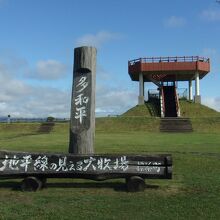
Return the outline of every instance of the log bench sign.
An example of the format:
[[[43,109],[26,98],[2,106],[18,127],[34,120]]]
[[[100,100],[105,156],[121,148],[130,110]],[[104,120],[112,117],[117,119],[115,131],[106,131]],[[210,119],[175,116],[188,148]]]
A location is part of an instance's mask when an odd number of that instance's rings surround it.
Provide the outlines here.
[[[18,152],[0,151],[0,177],[13,178],[18,178],[33,177],[38,178],[38,181],[43,179],[50,178],[82,178],[96,180],[103,180],[117,178],[125,178],[128,180],[127,185],[132,181],[131,177],[138,176],[139,182],[146,178],[168,179],[172,179],[172,160],[170,155],[103,155],[78,155],[68,154],[36,153]],[[137,183],[137,178],[135,180]]]
[[[60,176],[67,177],[81,175],[85,175],[90,174],[95,176],[89,176],[89,179],[108,179],[109,174],[111,179],[113,174],[120,175],[122,178],[133,174],[149,178],[171,178],[172,168],[171,170],[172,163],[170,155],[142,155],[136,156],[132,155],[128,156],[124,155],[80,155],[80,156],[69,154],[34,153],[18,152],[0,151],[0,177],[17,176],[39,175],[53,177]]]

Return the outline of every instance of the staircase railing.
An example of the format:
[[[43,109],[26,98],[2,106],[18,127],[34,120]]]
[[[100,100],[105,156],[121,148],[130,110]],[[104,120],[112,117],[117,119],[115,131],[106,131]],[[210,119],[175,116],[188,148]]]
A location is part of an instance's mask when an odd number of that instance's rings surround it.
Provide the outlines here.
[[[159,100],[160,96],[159,98],[160,94],[158,90],[159,89],[149,89],[148,92],[148,100],[157,99]]]
[[[174,87],[175,97],[176,107],[177,117],[180,117],[180,110],[179,99],[176,89],[177,91],[176,87]]]
[[[187,88],[177,88],[177,92],[179,100],[180,99],[187,99],[188,95],[188,93],[186,92],[188,92]]]
[[[161,117],[165,117],[165,101],[163,87],[161,87],[160,103],[161,111]]]

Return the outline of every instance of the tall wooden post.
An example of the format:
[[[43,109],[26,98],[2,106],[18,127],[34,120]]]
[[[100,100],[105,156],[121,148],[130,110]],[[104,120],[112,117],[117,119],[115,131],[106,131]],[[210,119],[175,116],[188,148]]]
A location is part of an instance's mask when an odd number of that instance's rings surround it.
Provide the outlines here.
[[[73,81],[71,107],[70,133],[69,153],[80,154],[89,154],[94,153],[93,145],[94,141],[95,131],[95,93],[96,71],[96,49],[92,47],[80,47],[74,49],[74,58]]]

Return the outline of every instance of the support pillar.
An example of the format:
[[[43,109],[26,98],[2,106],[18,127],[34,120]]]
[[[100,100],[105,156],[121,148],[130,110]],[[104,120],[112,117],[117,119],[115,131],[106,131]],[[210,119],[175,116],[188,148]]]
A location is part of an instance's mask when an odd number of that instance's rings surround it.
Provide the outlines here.
[[[195,77],[195,95],[194,99],[195,103],[201,103],[200,89],[199,74],[200,73],[196,72]]]
[[[190,80],[189,83],[189,101],[192,101],[193,100],[192,91],[192,80]]]
[[[138,105],[144,105],[144,85],[143,74],[141,73],[139,73],[139,94],[138,101]]]

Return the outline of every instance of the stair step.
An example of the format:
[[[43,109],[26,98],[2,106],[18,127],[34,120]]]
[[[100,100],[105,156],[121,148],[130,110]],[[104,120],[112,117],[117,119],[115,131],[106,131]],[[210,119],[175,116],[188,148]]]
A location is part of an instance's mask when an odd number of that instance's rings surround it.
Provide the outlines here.
[[[160,122],[160,131],[163,132],[192,132],[193,130],[191,122],[189,118],[173,118],[169,117],[171,118],[162,118]]]

